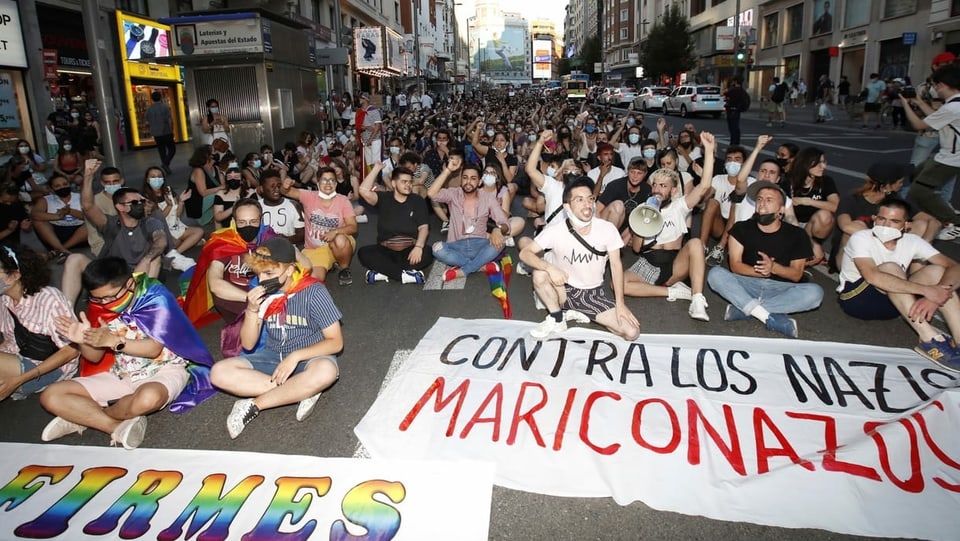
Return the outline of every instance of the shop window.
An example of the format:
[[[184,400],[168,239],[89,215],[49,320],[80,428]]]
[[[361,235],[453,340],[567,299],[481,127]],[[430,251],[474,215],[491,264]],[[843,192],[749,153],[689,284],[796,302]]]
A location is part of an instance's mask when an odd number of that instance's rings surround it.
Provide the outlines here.
[[[912,14],[917,11],[917,0],[885,0],[884,7],[883,18],[893,18]],[[958,2],[954,1],[953,3],[955,8]]]
[[[776,46],[779,42],[779,13],[775,13],[764,17],[764,23],[762,39],[762,46],[763,48]]]
[[[232,122],[261,122],[260,107],[257,85],[250,82],[257,80],[254,66],[242,66],[238,67],[203,69],[194,70],[197,96],[197,102],[203,104],[210,98],[217,99],[220,109]]]
[[[787,9],[787,26],[785,38],[786,42],[798,40],[803,37],[803,4],[798,4]]]
[[[116,7],[120,10],[126,12],[134,13],[146,16],[149,16],[148,6],[146,0],[116,0]]]

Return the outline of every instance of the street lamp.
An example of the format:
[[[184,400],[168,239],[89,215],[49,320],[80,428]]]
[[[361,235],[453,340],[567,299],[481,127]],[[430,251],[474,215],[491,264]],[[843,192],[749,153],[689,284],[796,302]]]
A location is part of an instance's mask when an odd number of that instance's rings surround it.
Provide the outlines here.
[[[413,7],[414,45],[414,49],[416,77],[416,83],[417,91],[422,95],[420,76],[420,54],[419,31],[419,14],[420,0],[411,0]]]

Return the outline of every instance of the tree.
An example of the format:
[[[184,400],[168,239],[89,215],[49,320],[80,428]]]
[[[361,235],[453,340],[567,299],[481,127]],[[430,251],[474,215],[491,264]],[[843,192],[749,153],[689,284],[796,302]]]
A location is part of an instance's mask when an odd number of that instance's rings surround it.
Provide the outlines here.
[[[599,34],[586,39],[586,40],[572,61],[571,66],[576,68],[585,73],[593,74],[594,64],[601,61],[601,48]]]
[[[680,5],[676,3],[672,3],[664,15],[658,19],[641,45],[639,57],[640,63],[643,67],[647,76],[658,79],[663,75],[673,76],[678,73],[689,71],[697,65],[698,58],[695,53],[695,43],[690,31],[689,20],[683,15]]]

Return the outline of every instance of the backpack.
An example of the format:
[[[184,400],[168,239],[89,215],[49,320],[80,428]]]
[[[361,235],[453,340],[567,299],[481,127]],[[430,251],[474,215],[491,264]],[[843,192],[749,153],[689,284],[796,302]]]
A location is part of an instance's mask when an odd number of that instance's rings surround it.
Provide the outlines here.
[[[772,92],[771,101],[775,103],[782,103],[786,97],[787,89],[787,85],[784,83],[779,83],[775,88],[773,94]]]
[[[751,99],[749,93],[745,90],[741,88],[741,93],[742,95],[741,100],[737,107],[741,112],[745,112],[749,111],[751,103]]]

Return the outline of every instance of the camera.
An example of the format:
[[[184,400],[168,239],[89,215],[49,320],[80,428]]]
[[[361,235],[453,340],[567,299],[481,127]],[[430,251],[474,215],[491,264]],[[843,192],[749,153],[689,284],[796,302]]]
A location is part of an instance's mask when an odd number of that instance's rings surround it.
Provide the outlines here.
[[[916,98],[917,94],[915,88],[911,87],[906,87],[901,90],[900,95],[903,98],[909,99]]]

